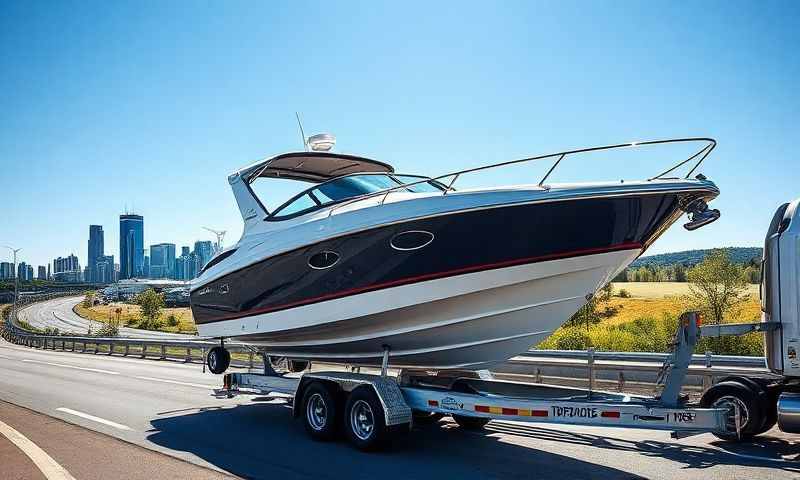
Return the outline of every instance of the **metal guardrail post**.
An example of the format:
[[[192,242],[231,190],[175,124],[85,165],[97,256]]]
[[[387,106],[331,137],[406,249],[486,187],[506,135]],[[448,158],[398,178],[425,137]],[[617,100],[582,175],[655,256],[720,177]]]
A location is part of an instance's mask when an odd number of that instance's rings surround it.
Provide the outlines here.
[[[191,347],[187,347],[186,350],[185,364],[186,363],[191,363],[192,359],[191,352]]]
[[[129,352],[129,348],[130,344],[129,343],[125,343],[124,349],[124,353],[123,356],[128,356]]]
[[[141,352],[140,358],[145,358],[146,356],[146,351],[147,345],[144,343],[142,343]]]
[[[542,375],[541,368],[537,368],[536,371],[534,379],[535,384],[536,383],[542,383]]]
[[[618,391],[621,392],[623,391],[625,383],[624,373],[621,371],[619,371],[618,376]]]
[[[161,347],[161,360],[165,360],[166,358],[166,345],[162,344]]]
[[[712,386],[713,382],[712,361],[712,352],[707,350],[705,353],[705,365],[707,372],[703,377],[703,389],[704,391],[708,389]]]
[[[588,377],[589,382],[588,391],[588,396],[591,397],[594,387],[595,382],[594,359],[595,350],[592,346],[587,350],[588,358]]]
[[[108,355],[112,355],[113,354],[114,346],[114,342],[110,342],[109,346],[109,350]]]

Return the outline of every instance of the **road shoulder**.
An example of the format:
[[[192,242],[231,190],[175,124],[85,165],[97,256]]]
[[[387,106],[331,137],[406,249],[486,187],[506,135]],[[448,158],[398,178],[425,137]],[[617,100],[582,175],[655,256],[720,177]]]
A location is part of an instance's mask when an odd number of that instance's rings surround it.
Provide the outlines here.
[[[0,400],[0,419],[33,442],[78,480],[121,478],[133,480],[150,480],[184,478],[201,479],[221,479],[233,477],[208,469],[75,425]],[[33,463],[7,439],[0,437],[0,464],[12,466],[12,476],[3,478],[44,478]]]

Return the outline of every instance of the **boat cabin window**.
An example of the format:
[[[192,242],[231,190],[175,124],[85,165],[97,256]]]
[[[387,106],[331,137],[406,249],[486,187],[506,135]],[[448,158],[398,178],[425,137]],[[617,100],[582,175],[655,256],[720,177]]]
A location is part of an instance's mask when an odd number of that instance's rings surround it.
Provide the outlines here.
[[[426,178],[408,175],[368,174],[356,174],[336,178],[320,184],[297,195],[278,208],[269,218],[279,220],[299,215],[327,205],[396,187],[405,183],[417,182]],[[417,193],[432,192],[440,192],[445,189],[438,182],[429,181],[398,190]]]

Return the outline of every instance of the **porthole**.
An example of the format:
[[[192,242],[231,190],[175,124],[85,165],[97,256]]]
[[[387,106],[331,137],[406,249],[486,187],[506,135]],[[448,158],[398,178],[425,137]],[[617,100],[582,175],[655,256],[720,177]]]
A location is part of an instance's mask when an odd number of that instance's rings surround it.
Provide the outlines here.
[[[403,251],[409,251],[423,248],[431,243],[434,239],[434,235],[430,232],[417,230],[398,233],[392,238],[389,245],[396,250]]]
[[[308,264],[311,268],[320,270],[329,268],[334,266],[338,262],[340,257],[338,253],[331,251],[326,250],[315,254],[310,257],[308,261]]]

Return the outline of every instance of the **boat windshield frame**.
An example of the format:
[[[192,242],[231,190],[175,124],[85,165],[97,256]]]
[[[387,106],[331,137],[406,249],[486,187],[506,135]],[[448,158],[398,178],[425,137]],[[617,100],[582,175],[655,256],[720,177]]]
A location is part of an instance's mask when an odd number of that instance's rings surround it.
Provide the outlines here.
[[[358,176],[379,176],[388,177],[398,184],[388,189],[394,191],[405,190],[411,193],[426,193],[424,192],[414,192],[408,188],[422,184],[430,185],[442,193],[446,191],[448,187],[442,183],[430,177],[416,174],[405,174],[393,172],[355,172],[346,175],[342,175],[316,184],[294,195],[267,215],[263,220],[270,221],[282,221],[292,219],[327,207],[361,198],[369,198],[372,194],[386,191],[387,189],[380,189],[373,192],[364,193],[323,203],[312,192],[324,185],[339,181],[346,178]],[[316,205],[282,216],[280,212],[303,196],[309,196]],[[397,177],[408,177],[419,180],[411,182],[404,182]]]

